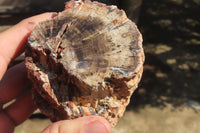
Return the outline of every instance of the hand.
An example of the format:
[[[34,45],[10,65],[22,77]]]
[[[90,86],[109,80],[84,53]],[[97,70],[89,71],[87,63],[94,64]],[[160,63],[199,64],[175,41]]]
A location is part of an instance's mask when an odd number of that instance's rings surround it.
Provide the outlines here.
[[[83,117],[72,120],[67,120],[59,121],[55,123],[52,124],[45,129],[42,133],[111,133],[111,129],[110,125],[107,120],[106,121],[103,117],[97,116],[91,116],[87,117]]]
[[[38,22],[50,18],[52,18],[57,15],[54,13],[43,13],[45,14],[38,15],[24,20],[19,23],[8,30],[4,32],[0,33],[0,133],[12,133],[15,127],[20,124],[28,118],[36,108],[35,103],[34,105],[31,95],[30,91],[16,99],[14,103],[3,109],[3,105],[14,99],[21,94],[24,90],[29,84],[29,82],[26,75],[26,71],[25,66],[23,62],[7,70],[8,64],[14,59],[21,54],[24,50],[27,39],[31,32],[34,28]],[[111,128],[108,122],[104,118],[96,116],[87,117],[79,118],[75,120],[65,120],[54,123],[47,127],[42,133],[80,133],[84,132],[89,133],[93,132],[98,133],[111,133]]]

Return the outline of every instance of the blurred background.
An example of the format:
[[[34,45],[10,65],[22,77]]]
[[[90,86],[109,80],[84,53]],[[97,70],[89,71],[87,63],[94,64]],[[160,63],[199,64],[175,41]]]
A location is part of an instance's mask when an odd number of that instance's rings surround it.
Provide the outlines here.
[[[113,133],[195,133],[200,133],[200,49],[200,0],[119,0],[97,0],[109,4],[115,4],[120,8],[125,10],[129,18],[136,22],[138,27],[142,34],[144,42],[143,43],[146,57],[143,76],[138,88],[133,95],[124,117],[121,118],[117,126],[113,129]],[[2,32],[23,19],[33,15],[49,11],[63,11],[66,0],[0,0],[0,32]],[[32,116],[21,125],[16,128],[15,133],[34,133],[39,132],[47,126],[51,122],[37,110]],[[10,64],[13,65],[24,59],[23,54]]]

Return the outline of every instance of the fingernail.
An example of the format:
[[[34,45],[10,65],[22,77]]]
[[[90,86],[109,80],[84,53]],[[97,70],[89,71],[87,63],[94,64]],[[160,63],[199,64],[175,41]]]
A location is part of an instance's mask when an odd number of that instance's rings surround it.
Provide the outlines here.
[[[106,127],[101,123],[97,121],[95,121],[86,125],[85,126],[83,129],[83,133],[109,133]]]

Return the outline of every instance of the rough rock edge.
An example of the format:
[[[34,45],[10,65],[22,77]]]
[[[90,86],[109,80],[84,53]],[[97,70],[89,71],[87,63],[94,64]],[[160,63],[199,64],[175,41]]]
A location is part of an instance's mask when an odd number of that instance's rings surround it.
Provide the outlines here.
[[[131,96],[133,92],[137,87],[137,85],[139,82],[140,81],[143,69],[142,64],[143,66],[144,59],[144,55],[143,51],[139,54],[141,55],[137,55],[137,57],[141,57],[137,68],[141,68],[135,72],[137,73],[133,78],[133,75],[132,75],[129,77],[125,77],[121,80],[125,79],[124,78],[129,81],[127,82],[125,81],[127,85],[131,87],[132,88],[129,88],[130,95],[127,97],[127,101],[124,101],[123,106],[120,107],[120,112],[118,112],[118,117],[114,118],[107,118],[107,119],[111,124],[112,126],[116,125],[117,119],[122,116],[125,109],[129,102]],[[37,71],[33,71],[34,69],[30,67],[33,66],[34,63],[31,58],[27,57],[26,60],[26,66],[28,70],[28,77],[33,81],[31,82],[36,83],[40,82],[40,78],[42,78],[38,75],[40,75]],[[36,94],[40,94],[42,97],[42,98],[46,99],[49,103],[48,103],[51,107],[56,108],[56,104],[58,104],[59,103],[54,101],[46,95],[45,97],[44,93],[42,96],[41,91],[39,91],[38,92],[39,87],[42,92],[44,90],[48,90],[44,87],[45,88],[40,88],[41,85],[42,87],[43,85],[41,82],[40,85],[35,85],[35,91],[36,89],[38,93]],[[53,116],[52,116],[50,112],[46,111],[40,107],[41,111],[52,119],[53,121],[58,120],[58,119]],[[142,42],[142,37],[138,30],[138,40]],[[142,48],[142,44],[138,44],[138,46],[141,50]],[[101,4],[101,5],[106,6],[105,4]],[[53,88],[47,88],[50,90]],[[96,1],[95,3],[97,3]],[[118,8],[117,10],[119,10]],[[66,118],[67,120],[67,117]],[[111,120],[112,119],[114,120]]]

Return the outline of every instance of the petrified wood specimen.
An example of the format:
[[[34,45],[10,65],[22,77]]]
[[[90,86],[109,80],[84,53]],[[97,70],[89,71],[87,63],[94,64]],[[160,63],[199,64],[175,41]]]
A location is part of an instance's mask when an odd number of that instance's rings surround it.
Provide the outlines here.
[[[28,44],[26,50],[26,57],[25,62],[29,77],[33,83],[33,93],[34,99],[37,105],[43,113],[50,117],[51,121],[56,121],[64,119],[72,119],[83,116],[92,115],[99,115],[104,117],[110,122],[112,126],[116,125],[117,121],[123,114],[133,92],[136,88],[141,77],[143,69],[144,55],[142,44],[142,37],[134,23],[126,17],[125,11],[120,10],[115,6],[107,6],[104,4],[96,2],[92,2],[87,0],[88,1],[71,1],[66,4],[65,11],[61,12],[55,18],[41,22],[36,27],[32,32],[28,40]]]

